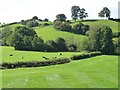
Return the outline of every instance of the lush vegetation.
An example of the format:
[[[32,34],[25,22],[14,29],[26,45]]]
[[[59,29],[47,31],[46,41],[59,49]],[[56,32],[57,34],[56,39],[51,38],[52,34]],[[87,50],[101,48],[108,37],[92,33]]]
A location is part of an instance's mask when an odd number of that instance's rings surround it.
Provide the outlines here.
[[[87,59],[79,61],[75,61],[71,63],[58,65],[54,66],[43,67],[39,68],[18,69],[8,70],[3,70],[2,73],[2,84],[3,88],[42,88],[118,88],[118,56],[106,56],[102,55],[104,56],[100,56]]]

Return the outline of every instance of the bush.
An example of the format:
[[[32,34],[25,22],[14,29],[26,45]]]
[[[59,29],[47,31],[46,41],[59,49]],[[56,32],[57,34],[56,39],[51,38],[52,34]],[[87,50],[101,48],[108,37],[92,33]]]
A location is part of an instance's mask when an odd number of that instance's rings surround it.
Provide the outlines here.
[[[34,27],[39,26],[39,23],[36,21],[29,21],[25,24],[29,27]]]
[[[113,38],[117,38],[120,37],[120,32],[117,32],[113,33]]]
[[[70,59],[68,58],[58,58],[60,59],[56,59],[47,61],[36,61],[26,62],[22,62],[8,63],[2,63],[2,65],[0,65],[1,67],[1,69],[9,69],[16,68],[29,67],[34,67],[47,66],[60,64],[69,63],[70,61]]]
[[[45,23],[42,25],[46,26],[51,25],[49,23]]]
[[[59,28],[61,31],[71,31],[72,28],[70,24],[66,23],[62,23]]]
[[[78,55],[75,55],[69,58],[72,60],[76,60],[89,58],[100,55],[102,55],[101,52],[92,52],[90,53]]]

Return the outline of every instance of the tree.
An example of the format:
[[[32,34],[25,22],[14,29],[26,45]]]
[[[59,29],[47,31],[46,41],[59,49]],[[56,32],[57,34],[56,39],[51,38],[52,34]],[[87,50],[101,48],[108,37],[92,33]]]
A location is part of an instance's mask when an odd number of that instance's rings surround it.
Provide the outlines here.
[[[73,28],[74,31],[73,32],[78,34],[82,34],[83,33],[82,29],[82,25],[83,26],[85,25],[82,23],[80,23],[73,26]]]
[[[72,15],[71,16],[73,20],[75,20],[76,23],[76,19],[77,20],[79,15],[78,14],[80,10],[80,7],[78,6],[72,6],[71,11]]]
[[[49,21],[46,17],[44,20],[44,21],[48,22]]]
[[[43,39],[39,37],[35,36],[32,41],[32,44],[33,50],[38,51],[44,51],[45,47],[45,45]]]
[[[108,26],[97,26],[95,27],[94,27],[90,30],[89,35],[90,47],[91,45],[91,51],[100,51],[105,54],[112,54],[114,51],[114,46],[112,40],[113,35],[112,37],[112,31],[110,27]]]
[[[34,30],[24,26],[18,26],[18,28],[17,26],[9,39],[9,44],[14,47],[16,48],[14,49],[25,50],[32,50],[32,44],[31,46],[32,39],[36,36],[37,36],[36,32]]]
[[[62,23],[59,28],[60,30],[65,31],[71,31],[72,28],[70,24],[66,23]]]
[[[67,17],[63,14],[59,14],[56,16],[56,20],[62,21],[60,22],[66,21]]]
[[[36,16],[35,16],[31,19],[34,20],[38,20],[40,19]]]
[[[81,9],[80,10],[78,18],[79,17],[82,21],[83,19],[84,18],[88,17],[88,13],[85,13],[86,10],[83,8]]]
[[[84,25],[80,28],[82,29],[82,33],[84,36],[89,29],[89,25]]]
[[[56,47],[58,51],[67,51],[67,46],[65,40],[62,38],[58,38],[56,41],[56,45],[57,43]]]
[[[110,15],[111,11],[106,7],[105,7],[99,12],[101,13],[98,13],[99,18],[100,17],[103,17],[110,18]]]
[[[29,27],[35,27],[39,25],[40,24],[36,21],[28,21],[26,25]]]
[[[7,26],[5,27],[1,30],[0,31],[0,37],[1,41],[0,39],[1,42],[0,43],[5,46],[9,45],[8,38],[9,40],[9,36],[11,36],[12,32],[13,32],[11,27]]]

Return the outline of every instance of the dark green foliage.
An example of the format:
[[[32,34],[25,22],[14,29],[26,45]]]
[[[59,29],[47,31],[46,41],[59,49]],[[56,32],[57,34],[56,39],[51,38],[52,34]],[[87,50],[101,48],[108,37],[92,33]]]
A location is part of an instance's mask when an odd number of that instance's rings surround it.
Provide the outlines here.
[[[46,22],[50,21],[46,18],[43,20]]]
[[[29,27],[34,27],[39,26],[39,23],[36,21],[29,21],[25,24]]]
[[[32,47],[34,51],[44,51],[45,47],[45,45],[43,39],[41,39],[41,38],[36,36],[36,37],[33,38],[32,43]]]
[[[20,23],[23,25],[26,25],[26,22],[23,20],[22,19]]]
[[[67,47],[68,49],[68,51],[73,52],[75,52],[77,50],[77,46],[73,44],[72,44]]]
[[[80,23],[73,26],[74,33],[81,34],[83,33],[82,26],[84,26],[84,24]]]
[[[60,64],[69,63],[70,61],[70,59],[68,58],[60,58],[56,59],[47,61],[36,61],[26,62],[22,62],[8,63],[2,63],[2,65],[0,65],[1,68],[0,69],[8,69],[16,68],[20,68],[24,67],[22,68],[29,67],[36,67],[47,66]]]
[[[55,20],[54,23],[54,28],[59,29],[60,29],[60,25],[63,23],[61,21]]]
[[[83,7],[81,10],[79,6],[72,6],[71,10],[72,16],[71,14],[72,19],[76,21],[78,18],[79,17],[82,21],[83,19],[84,18],[88,17],[88,13],[85,13],[85,9]]]
[[[47,51],[52,52],[52,51],[55,52],[62,51],[60,52],[68,51],[67,48],[65,40],[62,38],[58,38],[56,41],[50,40],[46,42],[46,47],[47,45],[46,49]]]
[[[57,44],[56,47],[58,51],[64,51],[62,52],[67,51],[66,41],[62,38],[58,38],[56,41]]]
[[[71,14],[72,19],[76,21],[77,20],[79,15],[78,14],[80,10],[80,7],[78,6],[72,6],[71,10],[72,16]]]
[[[88,13],[85,13],[86,10],[83,8],[81,9],[80,9],[79,13],[79,17],[82,21],[83,19],[84,18],[88,17]]]
[[[100,55],[102,55],[101,52],[92,52],[90,53],[78,55],[75,55],[71,57],[71,60],[77,60],[89,58]]]
[[[31,19],[33,20],[37,20],[40,19],[36,16],[35,16]]]
[[[82,29],[82,33],[84,36],[89,29],[89,25],[84,25],[80,28]]]
[[[110,18],[110,15],[111,11],[106,7],[105,7],[99,12],[101,13],[98,13],[99,18],[100,17],[103,17]]]
[[[63,14],[59,14],[56,16],[56,20],[61,21],[61,22],[66,21],[67,17]]]
[[[66,23],[62,23],[59,27],[60,30],[63,31],[71,31],[72,28],[70,24]]]
[[[46,26],[51,25],[49,23],[45,23],[42,25]]]
[[[113,33],[113,38],[117,38],[120,37],[120,32],[117,32]]]
[[[57,48],[57,43],[56,42],[52,40],[48,40],[46,43],[46,50],[49,52],[53,52],[58,51]]]
[[[19,26],[17,27],[16,27],[14,31],[10,37],[9,38],[9,44],[10,46],[14,46],[16,48],[14,49],[25,50],[31,50],[32,49],[32,45],[31,42],[33,38],[33,37],[37,35],[35,31],[34,30],[24,26]]]
[[[80,23],[73,26],[73,32],[77,34],[80,34],[85,35],[86,33],[89,29],[89,25],[85,25],[82,23]]]
[[[9,45],[8,40],[13,31],[12,30],[9,26],[4,27],[1,31],[0,29],[0,40],[1,38],[0,42],[2,46],[8,46]]]
[[[114,46],[112,40],[113,36],[112,35],[112,31],[110,27],[108,26],[96,26],[98,27],[93,27],[90,31],[89,35],[89,39],[91,48],[91,51],[100,51],[105,54],[112,54],[114,51]]]
[[[115,51],[114,50],[115,54],[119,54],[120,56],[120,36],[118,39],[114,40],[114,49]]]

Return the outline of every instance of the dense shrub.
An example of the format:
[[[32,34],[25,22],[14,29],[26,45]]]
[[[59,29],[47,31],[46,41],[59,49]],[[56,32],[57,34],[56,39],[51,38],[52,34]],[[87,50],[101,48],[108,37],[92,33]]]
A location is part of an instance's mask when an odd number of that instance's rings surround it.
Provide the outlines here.
[[[77,60],[81,59],[90,58],[95,56],[102,55],[101,52],[92,52],[90,53],[78,55],[75,55],[71,57],[71,60]]]
[[[120,56],[120,37],[118,38],[116,38],[113,43],[114,43],[114,50],[115,54],[119,54]]]
[[[46,26],[51,25],[49,23],[45,23],[42,25]]]
[[[59,28],[61,31],[71,31],[72,28],[70,24],[66,23],[62,23]]]
[[[120,32],[117,32],[113,33],[113,38],[117,38],[120,37]]]
[[[39,26],[39,23],[36,21],[29,21],[25,24],[29,27],[34,27]]]
[[[73,44],[72,44],[67,47],[68,49],[68,51],[73,52],[75,52],[77,50],[77,46]]]
[[[36,61],[26,62],[22,62],[8,63],[2,63],[2,65],[0,65],[1,69],[9,69],[16,68],[29,67],[36,67],[47,66],[60,64],[69,63],[70,61],[70,59],[68,58],[60,58],[58,59],[46,61]]]

